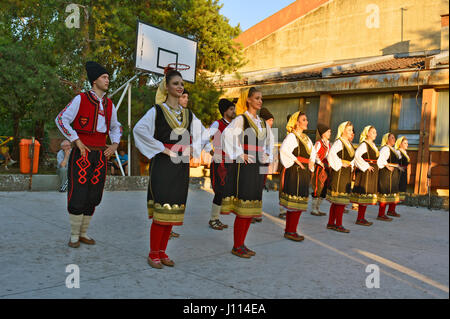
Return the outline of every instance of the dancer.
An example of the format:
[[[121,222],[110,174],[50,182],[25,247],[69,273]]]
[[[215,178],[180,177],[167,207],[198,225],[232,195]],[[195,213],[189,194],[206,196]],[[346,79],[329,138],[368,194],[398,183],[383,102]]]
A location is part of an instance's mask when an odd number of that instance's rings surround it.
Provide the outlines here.
[[[401,156],[400,163],[399,192],[399,197],[400,201],[404,201],[406,196],[407,186],[409,184],[410,172],[410,158],[407,153],[408,145],[408,139],[404,136],[400,136],[402,137],[398,138],[395,144],[395,148],[400,152]]]
[[[379,212],[377,220],[388,221],[392,221],[392,218],[386,216],[385,211],[386,205],[389,205],[388,215],[397,217],[401,216],[395,212],[395,207],[399,200],[399,176],[400,178],[399,169],[400,155],[398,151],[394,149],[396,139],[394,134],[388,132],[383,136],[381,146],[380,154],[377,163],[380,170],[379,173],[378,192]]]
[[[231,253],[242,258],[249,258],[256,253],[245,246],[245,239],[253,217],[261,217],[262,213],[262,195],[264,175],[261,171],[263,164],[270,162],[271,152],[268,135],[265,123],[257,114],[262,105],[262,93],[252,86],[250,89],[243,91],[236,105],[236,109],[244,111],[244,113],[236,117],[227,127],[224,131],[222,137],[222,141],[225,152],[232,160],[236,160],[234,173],[235,179],[235,186],[231,195],[225,194],[222,204],[222,211],[231,210],[236,216],[234,227],[234,244]]]
[[[303,241],[305,238],[297,233],[297,228],[301,212],[307,210],[309,193],[309,186],[311,177],[311,173],[308,167],[309,160],[313,144],[309,137],[302,132],[307,129],[308,121],[305,113],[301,112],[296,112],[291,117],[286,127],[288,134],[284,140],[280,148],[280,158],[284,167],[282,173],[279,191],[280,205],[284,206],[287,211],[284,237],[294,241]]]
[[[174,263],[165,252],[173,225],[183,225],[189,182],[189,162],[191,149],[195,158],[199,158],[201,154],[202,144],[201,138],[202,134],[201,123],[195,116],[192,111],[179,105],[179,98],[183,92],[184,84],[181,74],[175,69],[166,69],[166,75],[159,85],[156,96],[156,103],[138,122],[133,130],[136,146],[142,154],[151,160],[149,171],[149,183],[147,201],[149,218],[153,220],[150,231],[150,252],[148,258],[149,265],[154,268],[161,269],[163,265],[173,267]]]
[[[354,164],[354,155],[355,151],[350,141],[351,141],[353,133],[353,124],[349,121],[339,124],[336,140],[333,144],[327,157],[328,162],[331,168],[330,173],[330,180],[327,192],[327,200],[332,203],[330,208],[329,217],[327,228],[340,232],[349,233],[350,231],[342,226],[342,219],[344,210],[349,201],[351,190],[352,168]]]
[[[356,224],[364,226],[370,226],[374,223],[365,220],[365,212],[368,205],[377,205],[378,173],[378,168],[377,161],[379,154],[378,149],[374,143],[377,133],[374,126],[368,125],[364,129],[360,136],[360,144],[355,153],[355,157],[356,175],[355,182],[350,199],[351,203],[358,203],[358,214]]]
[[[90,60],[85,66],[92,90],[78,95],[59,113],[55,120],[56,125],[63,135],[71,142],[75,143],[76,147],[71,151],[68,162],[68,207],[71,230],[71,236],[68,245],[73,248],[79,247],[81,242],[92,246],[96,241],[86,234],[96,207],[101,203],[107,168],[107,159],[115,153],[120,142],[121,134],[121,127],[117,119],[116,110],[111,100],[105,96],[109,86],[109,72],[101,65]],[[107,135],[109,135],[112,145],[106,146]]]
[[[279,210],[280,212],[278,217],[285,220],[286,218],[287,211],[286,210],[282,205],[279,205]],[[287,115],[286,124],[289,123],[289,120],[292,114],[289,114]],[[281,164],[281,169],[283,169],[283,167]],[[280,175],[281,177],[281,172]]]
[[[274,120],[274,116],[272,114],[268,109],[263,107],[260,111],[260,117],[265,121],[269,140],[269,146],[273,153],[274,142],[274,138],[271,130],[273,125]],[[265,168],[266,172],[264,172],[264,179],[263,188],[267,191],[269,190],[266,186],[267,176],[269,173],[269,163],[267,163],[263,165]],[[262,222],[262,218],[260,217],[255,217],[253,218],[252,219],[252,223],[258,222]],[[272,160],[270,166],[274,163],[273,162]]]
[[[317,131],[320,137],[320,139],[315,144],[311,152],[309,160],[309,168],[313,173],[311,181],[313,193],[312,194],[313,199],[312,202],[312,209],[311,214],[317,216],[323,216],[327,214],[320,211],[320,205],[322,201],[326,196],[327,188],[329,166],[326,158],[330,148],[329,140],[331,135],[331,129],[327,126],[319,123],[317,127]]]
[[[213,200],[209,225],[213,230],[222,230],[229,227],[225,224],[224,224],[218,219],[221,212],[221,208],[224,188],[226,184],[230,184],[230,174],[226,174],[230,169],[230,164],[226,162],[226,155],[221,146],[221,137],[224,130],[235,117],[235,104],[226,99],[220,99],[218,104],[222,118],[212,123],[209,129],[209,136],[213,138],[214,153],[210,167],[211,167],[211,179],[212,185],[215,195]]]

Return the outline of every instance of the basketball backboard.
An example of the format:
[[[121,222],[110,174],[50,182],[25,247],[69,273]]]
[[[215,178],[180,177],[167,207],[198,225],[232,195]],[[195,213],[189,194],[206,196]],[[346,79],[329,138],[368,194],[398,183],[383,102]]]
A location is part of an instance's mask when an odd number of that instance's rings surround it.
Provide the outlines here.
[[[164,68],[170,64],[175,63],[180,66],[179,71],[185,81],[195,83],[196,69],[197,42],[169,31],[160,28],[138,20],[137,31],[135,67],[138,69],[151,72],[162,75],[164,74]],[[187,70],[183,70],[182,65],[190,66]]]

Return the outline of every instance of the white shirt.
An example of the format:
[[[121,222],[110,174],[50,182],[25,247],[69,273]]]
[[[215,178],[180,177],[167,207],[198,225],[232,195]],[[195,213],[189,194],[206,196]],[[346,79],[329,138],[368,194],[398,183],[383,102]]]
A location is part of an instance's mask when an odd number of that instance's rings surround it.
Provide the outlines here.
[[[322,161],[320,159],[317,155],[322,146],[322,145],[320,141],[317,141],[314,146],[311,152],[309,161],[319,165],[323,165]],[[327,145],[327,149],[328,148],[325,154],[325,158],[326,158],[329,152],[330,148],[330,144],[328,140],[326,141],[321,140]]]
[[[369,151],[367,149],[367,144],[363,142],[363,143],[360,144],[355,152],[355,156],[354,158],[356,167],[362,171],[365,172],[370,166],[370,164],[363,159],[362,156]]]
[[[79,138],[77,132],[72,128],[70,124],[74,121],[78,113],[81,101],[81,95],[79,94],[59,113],[55,120],[56,125],[63,135],[71,142],[75,141]],[[120,143],[121,134],[121,125],[117,119],[117,112],[115,107],[113,103],[112,110],[109,135],[112,143]],[[98,113],[97,125],[96,130],[101,133],[106,133],[107,128],[105,116]],[[90,91],[99,102],[99,110],[103,112],[104,108],[102,103],[102,99],[97,96],[93,90]]]
[[[222,148],[229,157],[233,160],[235,160],[243,154],[244,154],[244,150],[240,142],[239,137],[244,131],[244,120],[243,116],[237,116],[225,129],[222,133]],[[271,135],[271,131],[267,129],[267,135],[264,141],[264,151],[268,159],[262,160],[263,163],[271,162],[273,159],[273,155],[272,150],[270,144]],[[257,127],[261,134],[263,130],[262,123],[263,120],[257,115],[255,117],[247,111],[245,113],[254,123]]]
[[[163,152],[165,148],[164,144],[160,141],[154,138],[156,112],[156,108],[152,107],[136,124],[133,130],[133,133],[136,146],[142,154],[149,159],[153,158],[157,154]],[[193,155],[194,158],[200,158],[203,147],[206,143],[202,139],[205,129],[200,120],[193,114],[192,122],[190,123],[190,127],[192,139]],[[164,102],[161,107],[170,108]],[[177,123],[181,124],[181,123],[177,118]],[[210,144],[209,141],[206,142]]]
[[[327,160],[330,166],[335,171],[339,171],[342,167],[342,161],[340,157],[336,154],[339,152],[343,149],[343,145],[341,139],[339,139],[335,141],[331,147],[327,157]],[[354,159],[353,159],[350,164],[353,169],[354,163]],[[347,145],[347,146],[353,148],[353,147],[349,141]]]
[[[384,168],[388,163],[388,162],[390,155],[390,150],[389,146],[386,145],[381,148],[379,158],[378,156],[377,164],[380,169]],[[394,150],[399,159],[401,158],[401,155],[399,151],[398,150]]]
[[[297,159],[297,156],[293,154],[294,148],[299,147],[296,135],[293,133],[289,133],[286,137],[282,143],[280,147],[280,158],[282,165],[286,168],[292,167]],[[308,138],[308,146],[310,149],[313,148],[313,144],[309,137]],[[301,165],[307,166],[306,162]]]

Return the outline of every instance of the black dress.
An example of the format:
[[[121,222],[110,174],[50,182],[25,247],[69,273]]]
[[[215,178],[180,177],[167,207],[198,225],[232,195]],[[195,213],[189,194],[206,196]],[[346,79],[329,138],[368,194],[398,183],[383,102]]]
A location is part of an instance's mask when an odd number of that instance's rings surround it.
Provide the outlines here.
[[[383,147],[388,147],[390,151],[388,162],[390,164],[396,165],[392,172],[385,167],[379,170],[378,195],[378,201],[381,203],[391,204],[392,203],[399,203],[399,186],[400,172],[398,168],[400,160],[398,156],[393,148],[386,145]]]
[[[239,138],[245,154],[249,154],[255,156],[255,163],[241,163],[239,160],[234,163],[227,165],[227,176],[228,180],[224,188],[221,212],[226,213],[231,211],[240,217],[245,218],[262,217],[262,192],[264,184],[264,176],[261,169],[264,165],[261,161],[264,150],[264,146],[266,143],[267,133],[264,120],[262,121],[263,129],[261,133],[257,127],[247,115],[243,113],[243,131],[249,134],[242,133]]]
[[[362,143],[366,143],[367,152],[362,155],[362,158],[375,170],[371,171],[367,170],[364,172],[357,168],[356,169],[355,178],[355,182],[350,199],[351,202],[360,204],[365,205],[373,205],[377,204],[378,182],[378,177],[379,169],[377,163],[379,152],[376,146],[365,141]]]
[[[340,170],[336,171],[330,167],[330,181],[328,186],[327,195],[327,200],[335,204],[344,205],[348,204],[350,200],[352,177],[352,166],[342,167]],[[354,156],[355,150],[351,144],[349,146],[341,140],[342,145],[342,150],[337,153],[337,155],[340,159],[349,163],[353,160]]]
[[[311,151],[310,147],[308,145],[309,136],[302,134],[299,138],[296,134],[297,146],[292,152],[303,165],[304,169],[295,163],[288,168],[283,168],[281,178],[281,183],[279,193],[279,204],[289,210],[299,211],[297,210],[306,211],[308,204],[309,192],[309,188],[311,177],[311,173],[308,167],[308,163]]]
[[[149,181],[147,197],[148,214],[156,223],[164,225],[183,225],[185,206],[188,194],[189,178],[189,158],[182,159],[181,154],[183,150],[174,148],[171,150],[179,154],[178,163],[174,163],[173,159],[164,153],[159,153],[152,158],[149,169]],[[176,140],[171,139],[170,137],[174,124],[170,125],[168,116],[164,112],[161,106],[155,104],[156,112],[154,137],[171,149],[171,145],[179,143],[183,138],[180,134]],[[181,124],[190,135],[190,123],[192,122],[193,114],[189,109],[183,109],[183,117],[187,117],[186,121]],[[187,141],[186,146],[190,146],[190,138],[184,138],[183,141]]]
[[[399,197],[400,201],[404,201],[406,196],[407,186],[407,168],[410,163],[410,159],[406,152],[407,151],[399,150],[400,151],[402,156],[400,160],[399,161],[400,167],[404,168],[404,172],[399,172],[400,175],[399,180]]]

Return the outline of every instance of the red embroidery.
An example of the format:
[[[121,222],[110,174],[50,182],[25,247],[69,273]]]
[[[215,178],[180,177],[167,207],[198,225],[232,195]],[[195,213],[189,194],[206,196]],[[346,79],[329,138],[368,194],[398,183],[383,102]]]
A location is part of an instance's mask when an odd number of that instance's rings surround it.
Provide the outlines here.
[[[91,180],[92,184],[96,185],[99,181],[99,177],[101,174],[100,170],[104,165],[104,163],[102,159],[103,155],[102,151],[100,151],[99,163],[98,164],[94,171],[94,175],[92,179]]]
[[[86,169],[91,165],[86,154],[84,157],[80,157],[76,162],[78,166],[80,169],[78,173],[79,176],[78,181],[81,184],[85,184],[87,180],[86,177],[86,173],[87,175]]]

